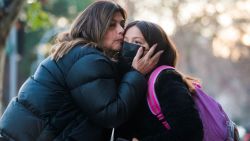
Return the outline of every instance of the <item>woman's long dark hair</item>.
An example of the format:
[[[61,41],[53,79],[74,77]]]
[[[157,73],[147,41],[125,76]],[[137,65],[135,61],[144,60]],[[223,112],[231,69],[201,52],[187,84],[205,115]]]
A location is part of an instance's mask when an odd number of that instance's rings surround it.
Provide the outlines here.
[[[177,62],[178,56],[178,54],[175,46],[171,41],[167,35],[162,28],[158,25],[154,23],[146,21],[133,21],[126,26],[124,33],[126,33],[128,29],[134,26],[138,27],[149,46],[150,47],[151,47],[156,43],[158,44],[156,48],[155,52],[162,50],[164,50],[164,52],[161,56],[157,66],[163,65],[167,65],[175,67]]]
[[[126,19],[126,12],[121,6],[116,3],[112,1],[97,1],[87,7],[84,11],[80,13],[74,21],[69,31],[59,34],[56,39],[56,44],[54,45],[54,49],[52,50],[51,55],[52,59],[57,60],[58,60],[70,50],[75,46],[82,43],[85,44],[90,44],[94,46],[103,50],[102,44],[103,40],[103,37],[107,30],[113,17],[113,16],[116,12],[120,12],[124,19],[125,21]]]

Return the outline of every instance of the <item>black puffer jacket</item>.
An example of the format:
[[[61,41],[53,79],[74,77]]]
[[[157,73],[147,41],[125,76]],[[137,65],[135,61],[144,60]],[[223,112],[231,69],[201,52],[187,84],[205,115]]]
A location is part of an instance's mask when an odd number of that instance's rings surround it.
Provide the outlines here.
[[[171,128],[170,130],[167,130],[157,118],[156,116],[152,114],[148,106],[146,98],[144,101],[144,104],[142,104],[140,109],[134,116],[130,121],[117,128],[116,132],[116,136],[130,140],[134,137],[136,137],[141,141],[202,141],[203,137],[203,130],[202,123],[195,105],[190,93],[182,78],[180,74],[174,70],[163,70],[159,75],[156,80],[155,85],[156,94],[160,104],[162,112],[164,115],[166,120],[169,124]]]
[[[106,131],[105,128],[115,127],[125,121],[135,110],[138,105],[140,100],[144,98],[145,93],[146,81],[143,75],[132,69],[127,72],[120,78],[118,65],[102,54],[102,52],[94,48],[81,45],[78,45],[57,62],[48,58],[41,63],[34,74],[22,86],[17,97],[10,102],[0,121],[0,132],[2,136],[18,141],[53,140],[85,140],[90,141],[99,140],[104,140]]]

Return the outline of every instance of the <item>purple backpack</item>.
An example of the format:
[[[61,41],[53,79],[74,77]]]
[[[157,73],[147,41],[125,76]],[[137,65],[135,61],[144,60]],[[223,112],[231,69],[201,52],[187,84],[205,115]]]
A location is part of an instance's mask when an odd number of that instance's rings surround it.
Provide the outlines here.
[[[229,119],[227,115],[224,111],[219,103],[217,102],[211,97],[204,92],[199,84],[194,84],[196,93],[191,95],[197,107],[200,117],[202,121],[204,134],[203,141],[237,141],[239,140],[236,125]],[[161,121],[163,125],[167,130],[171,130],[171,126],[169,124],[166,120],[162,112],[161,113],[161,108],[156,95],[155,92],[154,85],[157,78],[157,77],[162,70],[169,69],[176,69],[170,66],[160,66],[153,71],[148,81],[148,92],[147,99],[148,105],[152,113]]]

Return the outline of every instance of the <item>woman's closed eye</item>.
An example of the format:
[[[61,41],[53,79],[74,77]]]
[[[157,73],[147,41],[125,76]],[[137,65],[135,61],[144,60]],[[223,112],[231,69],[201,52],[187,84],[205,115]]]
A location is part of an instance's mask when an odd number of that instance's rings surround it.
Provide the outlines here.
[[[119,24],[123,29],[125,25],[125,20],[122,20],[122,21],[118,23],[119,22],[113,21],[111,21],[111,23],[109,25],[110,28],[114,28],[115,27]]]
[[[123,27],[124,29],[125,25],[125,20],[122,20],[120,23],[121,27]]]
[[[115,22],[111,22],[109,26],[110,27],[115,27],[116,25],[116,23]]]

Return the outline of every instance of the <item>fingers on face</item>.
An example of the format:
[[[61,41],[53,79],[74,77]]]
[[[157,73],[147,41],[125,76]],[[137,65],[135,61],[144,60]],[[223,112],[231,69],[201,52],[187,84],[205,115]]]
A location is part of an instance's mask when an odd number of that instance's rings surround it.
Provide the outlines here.
[[[153,56],[155,49],[157,45],[158,44],[154,44],[150,49],[145,56],[147,58],[149,58]]]
[[[152,68],[153,70],[154,66],[155,68],[158,63],[161,56],[161,54],[165,51],[161,50],[163,51],[158,51],[151,59],[151,70]]]
[[[143,49],[144,48],[140,47],[136,55],[134,60],[138,62],[140,65],[138,66],[142,67],[140,68],[146,72],[150,71],[151,70],[155,67],[159,60],[161,55],[164,51],[162,50],[163,51],[158,51],[158,52],[154,54],[157,44],[154,44],[150,49],[145,56],[141,56],[143,55]]]
[[[137,52],[135,58],[135,60],[139,60],[143,54],[143,49],[144,48],[140,47]]]
[[[164,51],[160,51],[158,52],[153,56],[147,60],[148,64],[151,65],[156,65],[157,64],[159,60],[161,55]]]
[[[162,50],[162,51],[157,52],[152,58],[153,61],[157,61],[158,62],[160,58],[161,54],[165,51]]]

